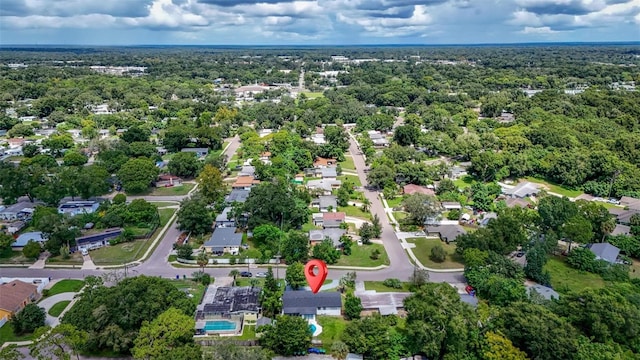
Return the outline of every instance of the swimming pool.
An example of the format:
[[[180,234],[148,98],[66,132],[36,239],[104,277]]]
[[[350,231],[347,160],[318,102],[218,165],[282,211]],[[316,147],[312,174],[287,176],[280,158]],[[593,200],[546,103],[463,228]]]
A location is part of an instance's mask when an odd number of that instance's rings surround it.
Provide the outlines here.
[[[314,324],[310,324],[309,327],[313,335],[315,333],[317,329],[315,325]]]
[[[204,331],[231,331],[236,330],[237,326],[235,322],[231,321],[223,320],[215,320],[211,321],[206,321],[204,328]]]

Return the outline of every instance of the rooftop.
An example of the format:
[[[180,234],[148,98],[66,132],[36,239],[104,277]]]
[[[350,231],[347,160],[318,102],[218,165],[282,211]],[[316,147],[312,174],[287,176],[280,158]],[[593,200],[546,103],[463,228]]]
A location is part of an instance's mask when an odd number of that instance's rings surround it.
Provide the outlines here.
[[[235,202],[239,202],[241,203],[245,202],[248,197],[250,193],[250,190],[240,189],[233,189],[226,198],[226,202],[230,203]]]
[[[209,286],[201,305],[199,306],[199,310],[206,313],[221,314],[227,314],[241,312],[259,312],[259,296],[261,292],[261,288],[248,286],[244,287],[219,287]]]
[[[37,285],[26,283],[18,280],[14,280],[10,282],[0,285],[0,309],[2,309],[12,313],[18,310],[26,298],[37,292]]]
[[[26,245],[29,241],[42,242],[46,240],[43,236],[42,232],[36,231],[38,232],[27,232],[20,235],[18,237],[15,241],[11,246],[14,247],[22,247]]]
[[[604,260],[610,263],[615,263],[619,254],[620,250],[616,247],[608,243],[593,243],[586,246],[596,255],[596,259],[600,260]]]
[[[408,184],[403,187],[404,193],[409,195],[419,193],[433,196],[435,194],[434,190],[427,188],[423,186],[412,184]]]
[[[309,291],[285,291],[282,297],[283,309],[284,314],[316,314],[318,308],[326,307],[337,308],[342,306],[341,294],[337,292],[319,292],[315,294]]]
[[[466,234],[466,230],[462,226],[458,225],[426,225],[425,229],[427,233],[438,233],[443,240],[454,241],[459,235]]]
[[[323,213],[323,219],[324,221],[331,220],[339,220],[344,221],[346,216],[347,215],[343,212],[326,212],[328,213]]]
[[[242,233],[236,233],[236,227],[226,227],[224,228],[216,228],[211,236],[210,240],[205,243],[204,246],[216,248],[220,248],[228,246],[240,246],[242,241]]]
[[[331,239],[333,243],[336,247],[341,245],[340,239],[345,233],[346,235],[346,230],[337,228],[330,228],[326,229],[315,229],[309,231],[309,241],[319,242],[323,241],[327,237]]]
[[[540,190],[540,186],[537,184],[529,182],[522,182],[512,188],[504,190],[504,193],[509,195],[523,198],[532,195],[537,194]]]

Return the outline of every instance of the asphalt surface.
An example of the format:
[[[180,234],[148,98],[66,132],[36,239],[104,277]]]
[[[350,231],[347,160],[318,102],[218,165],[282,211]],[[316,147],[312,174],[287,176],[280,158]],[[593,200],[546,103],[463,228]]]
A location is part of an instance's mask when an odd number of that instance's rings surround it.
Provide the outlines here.
[[[388,220],[381,200],[377,191],[368,190],[364,189],[364,193],[371,203],[371,210],[373,214],[377,214],[381,221],[382,227],[381,239],[390,260],[390,266],[379,270],[357,270],[357,279],[361,281],[382,280],[389,278],[397,278],[403,280],[408,280],[412,273],[414,268]],[[143,264],[127,267],[128,276],[144,275],[171,278],[189,276],[199,268],[175,268],[170,265],[167,260],[172,248],[173,244],[181,232],[177,228],[174,221],[166,232],[156,249]],[[0,267],[0,276],[17,277],[49,277],[53,279],[72,278],[83,278],[90,275],[99,276],[106,273],[117,271],[122,273],[124,270],[105,269],[91,270],[50,268],[38,269]],[[353,158],[360,180],[365,187],[367,183],[366,179],[364,158],[360,153],[354,140],[350,139],[351,144],[349,150]],[[465,280],[461,272],[446,273],[436,272],[430,272],[430,281],[437,282],[461,283]],[[210,268],[205,271],[214,277],[227,276],[233,267]],[[180,201],[187,196],[147,196],[142,198],[151,201]],[[237,136],[232,139],[230,144],[225,153],[230,159],[241,145]],[[329,270],[328,279],[338,279],[350,270]],[[238,266],[237,270],[246,270],[247,266]]]

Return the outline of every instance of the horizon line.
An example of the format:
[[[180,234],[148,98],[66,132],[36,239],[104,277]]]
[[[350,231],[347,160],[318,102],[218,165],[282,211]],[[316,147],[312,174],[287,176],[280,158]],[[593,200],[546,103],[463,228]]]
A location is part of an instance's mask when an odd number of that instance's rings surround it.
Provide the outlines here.
[[[28,44],[23,43],[7,44],[0,44],[0,48],[23,47],[285,47],[385,47],[417,47],[472,46],[497,46],[520,45],[640,45],[640,41],[533,41],[531,42],[494,42],[462,43],[436,43],[432,44],[418,43],[390,43],[346,44],[275,44],[146,44],[142,43],[134,44],[67,44],[45,43],[36,43]]]

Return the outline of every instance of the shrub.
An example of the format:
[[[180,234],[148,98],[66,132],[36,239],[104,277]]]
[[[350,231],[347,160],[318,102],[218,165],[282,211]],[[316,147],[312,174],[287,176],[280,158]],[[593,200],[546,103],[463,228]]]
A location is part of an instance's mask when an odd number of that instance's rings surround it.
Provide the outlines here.
[[[448,220],[459,220],[461,215],[461,211],[456,209],[455,209],[448,212],[447,217]]]
[[[384,279],[383,284],[384,286],[396,289],[401,289],[402,287],[402,282],[398,279],[394,278]]]
[[[430,259],[436,262],[440,263],[445,261],[446,259],[447,254],[445,250],[441,244],[437,244],[436,246],[431,249]]]
[[[372,260],[376,260],[379,259],[381,253],[379,249],[374,249],[371,253],[370,257]]]

